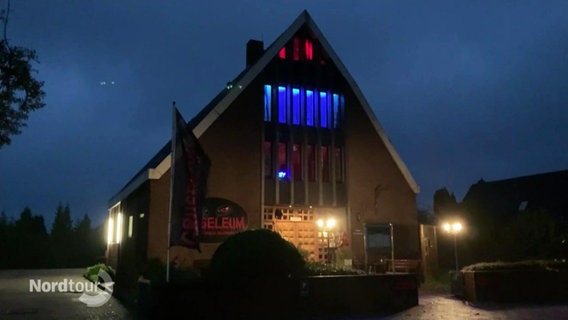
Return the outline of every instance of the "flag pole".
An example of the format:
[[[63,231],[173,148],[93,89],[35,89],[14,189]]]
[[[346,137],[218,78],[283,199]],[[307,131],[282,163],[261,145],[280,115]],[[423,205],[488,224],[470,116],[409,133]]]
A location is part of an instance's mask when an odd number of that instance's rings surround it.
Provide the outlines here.
[[[172,106],[172,131],[171,148],[170,171],[170,196],[169,207],[168,222],[167,245],[166,270],[166,283],[169,283],[170,277],[170,258],[171,236],[171,230],[172,208],[173,194],[174,172],[174,168],[175,150],[177,125],[176,116],[176,103],[177,102],[173,101]]]

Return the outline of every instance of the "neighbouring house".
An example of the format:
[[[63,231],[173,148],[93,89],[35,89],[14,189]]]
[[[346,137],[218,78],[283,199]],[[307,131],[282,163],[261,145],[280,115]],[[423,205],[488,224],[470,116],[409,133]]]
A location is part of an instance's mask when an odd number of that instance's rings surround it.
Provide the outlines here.
[[[471,238],[473,242],[487,240],[481,243],[478,252],[473,252],[477,259],[504,259],[513,254],[516,249],[510,245],[516,245],[527,249],[527,257],[540,253],[560,254],[559,247],[552,250],[550,246],[564,246],[565,255],[568,251],[568,198],[566,194],[568,187],[568,170],[557,171],[493,181],[481,180],[471,186],[459,206],[460,210],[467,221],[469,232],[473,234]],[[531,246],[535,246],[529,256]],[[505,240],[511,240],[513,244],[509,243]],[[517,237],[514,233],[521,233]]]
[[[222,213],[228,202],[246,214],[246,224],[233,224],[228,220],[208,219],[204,227],[208,230],[201,244],[201,252],[181,247],[171,248],[171,260],[180,265],[194,266],[210,258],[225,237],[242,229],[266,228],[276,231],[300,248],[313,261],[328,261],[333,256],[339,263],[362,267],[378,259],[390,258],[393,246],[395,259],[420,259],[419,225],[417,220],[416,197],[419,187],[395,149],[357,84],[308,13],[304,12],[267,48],[262,41],[250,40],[246,45],[246,66],[231,82],[187,123],[211,161],[207,192],[209,211]],[[168,243],[168,215],[170,195],[170,142],[167,142],[145,166],[110,200],[107,261],[120,272],[127,272],[137,276],[146,261],[155,257],[165,262]],[[164,112],[170,112],[170,106],[164,105]]]

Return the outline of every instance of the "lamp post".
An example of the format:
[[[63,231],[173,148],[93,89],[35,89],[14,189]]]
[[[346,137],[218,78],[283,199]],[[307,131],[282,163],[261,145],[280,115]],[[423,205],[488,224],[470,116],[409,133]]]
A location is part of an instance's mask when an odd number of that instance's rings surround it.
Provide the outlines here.
[[[461,232],[463,228],[463,227],[462,223],[458,222],[447,222],[442,225],[443,230],[448,233],[453,235],[454,249],[455,264],[456,272],[459,272],[458,256],[457,249],[457,234]]]
[[[326,243],[327,247],[327,256],[326,263],[331,264],[331,256],[330,235],[331,231],[336,225],[336,220],[333,218],[329,218],[325,220],[323,219],[319,219],[315,222],[320,230],[322,237],[325,238]]]

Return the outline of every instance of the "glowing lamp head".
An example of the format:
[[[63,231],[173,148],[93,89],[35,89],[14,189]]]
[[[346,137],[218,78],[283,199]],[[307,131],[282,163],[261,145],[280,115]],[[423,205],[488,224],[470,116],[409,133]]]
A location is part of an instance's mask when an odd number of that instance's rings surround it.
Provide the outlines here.
[[[286,172],[281,170],[282,171],[278,171],[277,175],[278,179],[285,179],[287,177],[287,173]]]
[[[316,223],[318,224],[316,225],[320,228],[323,228],[324,224],[324,223],[323,219],[318,219]]]
[[[461,223],[457,222],[452,224],[452,232],[456,233],[461,231],[463,227]]]
[[[443,226],[442,225],[444,231],[449,232],[451,229],[451,225],[448,223],[444,223]]]
[[[326,221],[326,227],[329,228],[334,228],[336,225],[336,220],[332,218],[331,218]]]

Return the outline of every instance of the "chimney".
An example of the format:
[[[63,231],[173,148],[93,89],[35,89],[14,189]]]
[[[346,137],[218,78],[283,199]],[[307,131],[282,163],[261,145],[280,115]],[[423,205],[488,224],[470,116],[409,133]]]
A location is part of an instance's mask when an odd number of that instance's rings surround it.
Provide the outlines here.
[[[260,57],[264,54],[264,46],[263,41],[255,40],[252,39],[247,42],[246,49],[246,66],[248,67],[253,64],[257,62]]]

